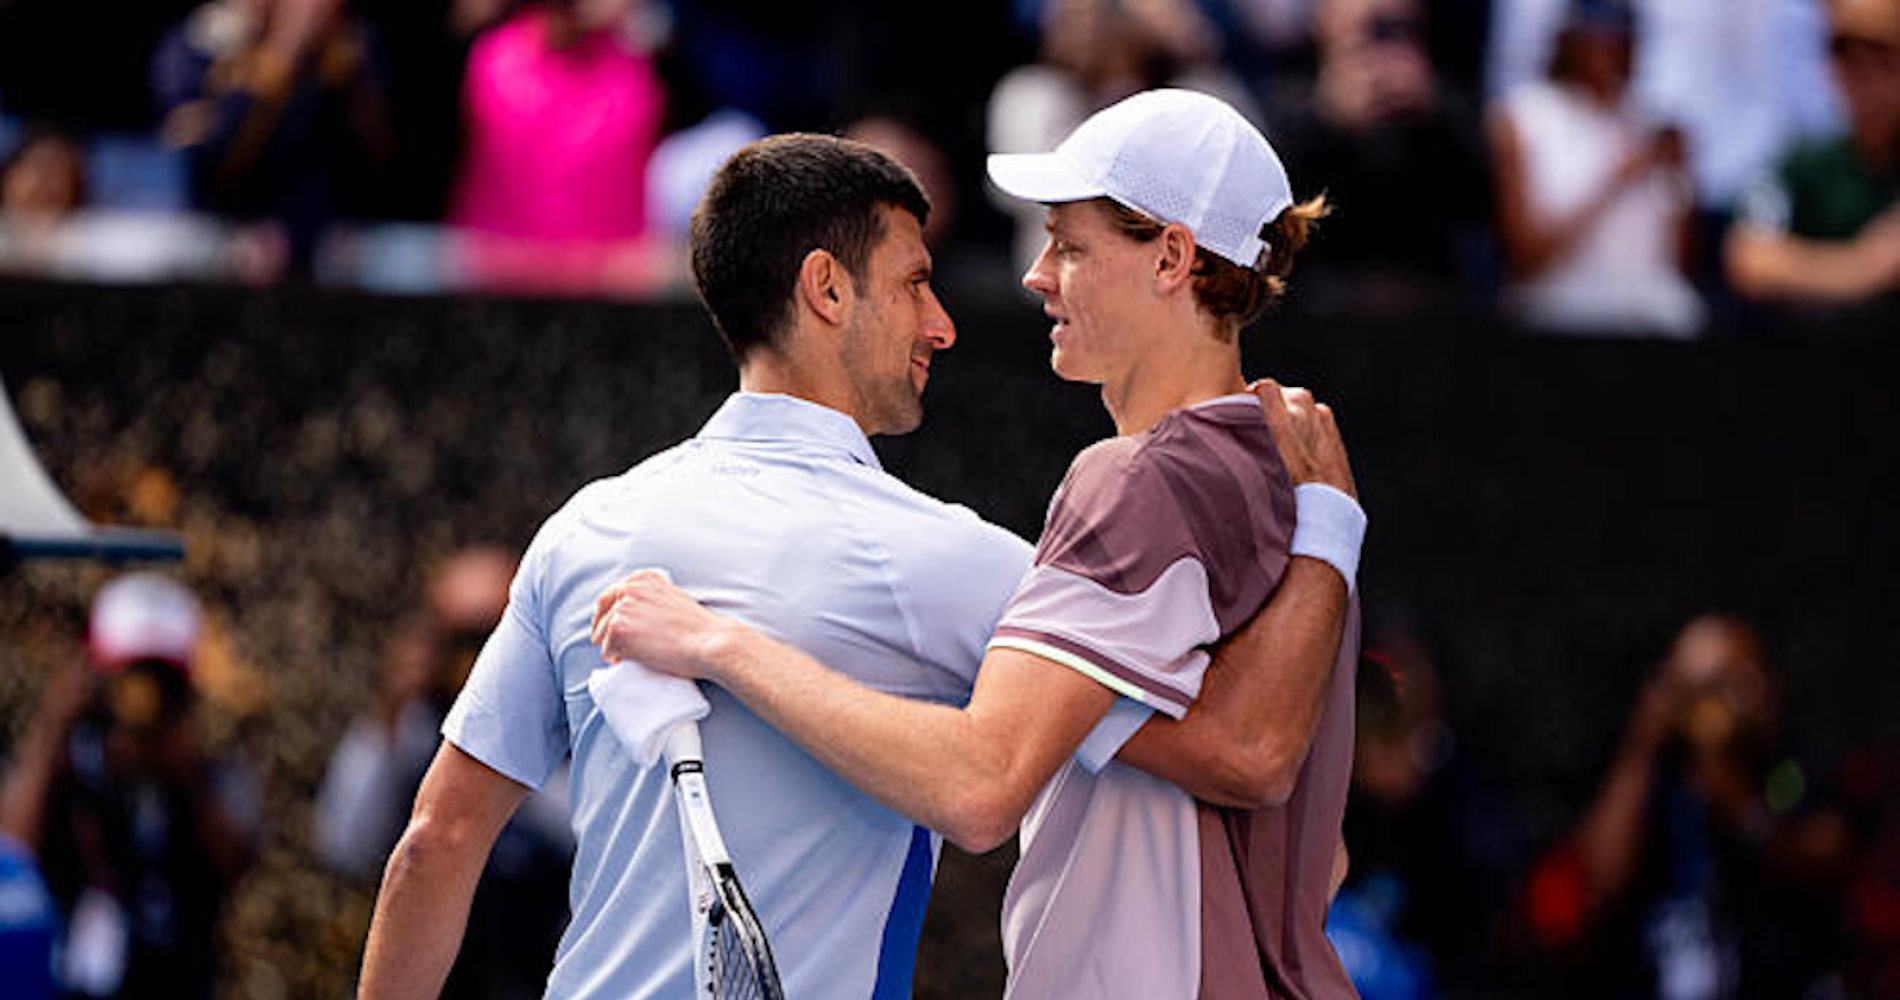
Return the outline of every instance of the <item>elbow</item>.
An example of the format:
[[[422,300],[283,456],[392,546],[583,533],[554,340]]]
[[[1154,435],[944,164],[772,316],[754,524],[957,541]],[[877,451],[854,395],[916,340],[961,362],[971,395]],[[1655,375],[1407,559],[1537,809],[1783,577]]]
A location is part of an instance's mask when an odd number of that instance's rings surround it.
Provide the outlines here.
[[[1306,755],[1306,745],[1290,746],[1281,741],[1268,741],[1223,759],[1215,771],[1217,788],[1222,800],[1216,804],[1251,810],[1284,806],[1295,790]]]
[[[938,828],[940,833],[962,851],[972,854],[984,854],[1004,844],[1015,834],[1027,807],[1027,802],[1021,802],[995,783],[974,782],[968,792],[951,805],[947,815]]]
[[[383,870],[383,885],[407,879],[435,880],[449,874],[460,859],[465,862],[470,853],[471,838],[454,824],[431,818],[425,814],[413,818],[389,854]]]

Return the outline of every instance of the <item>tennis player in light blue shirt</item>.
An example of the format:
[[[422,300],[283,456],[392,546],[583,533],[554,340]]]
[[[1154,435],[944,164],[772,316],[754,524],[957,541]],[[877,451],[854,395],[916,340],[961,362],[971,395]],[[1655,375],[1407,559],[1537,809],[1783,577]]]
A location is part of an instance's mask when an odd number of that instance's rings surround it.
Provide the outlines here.
[[[386,869],[359,984],[361,1000],[436,996],[459,944],[476,876],[507,814],[571,754],[571,823],[577,843],[570,893],[572,916],[547,985],[547,997],[684,1000],[693,995],[689,898],[678,823],[665,767],[642,767],[609,727],[586,682],[603,665],[588,633],[596,595],[635,567],[662,567],[694,595],[897,695],[962,704],[993,626],[1032,557],[1026,542],[962,509],[924,496],[883,471],[866,435],[915,429],[933,352],[952,345],[956,332],[933,292],[920,226],[929,208],[910,173],[866,147],[821,136],[784,136],[748,146],[721,170],[695,219],[692,254],[700,292],[740,366],[740,388],[694,438],[579,492],[537,532],[512,586],[510,605],[443,726],[445,741],[420,790],[413,816]],[[845,783],[722,691],[706,686],[711,712],[701,723],[709,789],[740,878],[761,917],[790,1000],[906,998],[939,839]]]
[[[684,997],[692,991],[686,877],[666,769],[634,765],[587,692],[587,678],[601,663],[587,633],[596,595],[635,565],[665,566],[693,594],[838,665],[861,681],[902,696],[962,704],[990,631],[1031,557],[1027,543],[965,510],[931,499],[886,474],[857,423],[838,411],[790,396],[741,393],[730,398],[694,439],[581,492],[547,522],[525,556],[507,611],[442,729],[448,741],[522,786],[537,787],[572,750],[573,823],[578,845],[571,885],[572,922],[561,943],[549,987],[550,997]],[[938,839],[845,783],[724,692],[708,686],[712,712],[702,723],[709,788],[742,880],[756,904],[791,997],[893,997],[906,995]]]

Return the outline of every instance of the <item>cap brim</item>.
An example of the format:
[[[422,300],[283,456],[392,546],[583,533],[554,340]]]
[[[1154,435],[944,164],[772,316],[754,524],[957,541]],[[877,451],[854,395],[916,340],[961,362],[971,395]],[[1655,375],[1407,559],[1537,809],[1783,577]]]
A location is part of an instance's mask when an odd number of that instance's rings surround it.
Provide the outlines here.
[[[1106,194],[1102,187],[1083,178],[1055,153],[1037,154],[991,154],[987,161],[987,172],[990,179],[1000,190],[1014,197],[1041,203],[1056,203],[1092,199]]]

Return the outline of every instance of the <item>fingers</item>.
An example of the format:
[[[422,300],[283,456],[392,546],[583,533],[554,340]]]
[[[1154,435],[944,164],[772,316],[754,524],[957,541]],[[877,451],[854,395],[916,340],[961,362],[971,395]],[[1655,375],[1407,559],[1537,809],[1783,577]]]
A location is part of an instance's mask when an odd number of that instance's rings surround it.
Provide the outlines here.
[[[1327,404],[1318,401],[1309,389],[1296,386],[1283,386],[1271,379],[1262,379],[1248,386],[1261,400],[1265,418],[1288,474],[1294,483],[1318,482],[1333,486],[1357,498],[1357,493],[1343,439],[1333,409]]]
[[[1249,390],[1259,398],[1265,411],[1271,415],[1276,411],[1284,412],[1285,406],[1282,387],[1274,379],[1266,378],[1254,382],[1249,385]]]
[[[1274,438],[1282,441],[1292,436],[1296,425],[1295,416],[1289,409],[1286,389],[1273,379],[1262,379],[1250,387],[1260,400],[1264,417]]]
[[[595,608],[590,624],[590,639],[595,645],[600,645],[607,630],[610,613],[623,597],[629,597],[640,593],[643,589],[657,593],[654,588],[671,586],[671,577],[664,569],[644,568],[633,572],[619,582],[606,588],[597,599]]]

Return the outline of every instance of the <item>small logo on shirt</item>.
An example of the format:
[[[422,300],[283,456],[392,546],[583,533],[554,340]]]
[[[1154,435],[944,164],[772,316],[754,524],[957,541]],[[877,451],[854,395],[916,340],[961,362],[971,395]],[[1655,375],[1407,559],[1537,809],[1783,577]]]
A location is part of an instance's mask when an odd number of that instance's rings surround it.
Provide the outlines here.
[[[737,463],[723,462],[712,465],[711,472],[716,475],[727,476],[752,477],[759,475],[761,470],[755,466]]]

